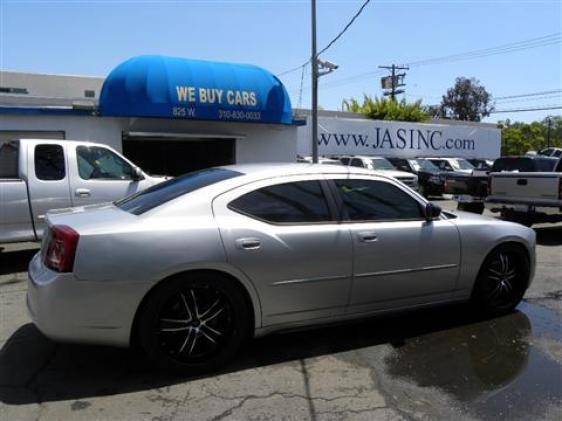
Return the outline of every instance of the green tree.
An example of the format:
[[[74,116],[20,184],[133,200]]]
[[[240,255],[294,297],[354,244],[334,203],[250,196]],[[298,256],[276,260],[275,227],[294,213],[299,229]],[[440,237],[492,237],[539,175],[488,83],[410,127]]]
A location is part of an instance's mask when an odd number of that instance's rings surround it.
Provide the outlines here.
[[[555,146],[562,147],[562,116],[552,116],[546,118],[539,122],[535,121],[530,123],[518,122],[512,122],[508,120],[498,122],[502,125],[502,153],[505,155],[522,155],[530,151],[537,151],[547,147],[548,129],[548,120],[550,117],[551,123],[551,128],[550,145]]]
[[[484,117],[489,116],[491,112],[494,108],[491,104],[492,97],[480,83],[477,79],[471,78],[459,77],[452,88],[448,89],[446,94],[442,98],[440,109],[442,117],[468,121],[479,121]]]
[[[353,98],[343,101],[343,107],[346,111],[360,113],[371,119],[382,120],[389,120],[419,122],[427,120],[429,117],[424,107],[422,105],[420,100],[413,103],[407,103],[404,98],[400,101],[382,98],[373,98],[365,94],[362,102]]]

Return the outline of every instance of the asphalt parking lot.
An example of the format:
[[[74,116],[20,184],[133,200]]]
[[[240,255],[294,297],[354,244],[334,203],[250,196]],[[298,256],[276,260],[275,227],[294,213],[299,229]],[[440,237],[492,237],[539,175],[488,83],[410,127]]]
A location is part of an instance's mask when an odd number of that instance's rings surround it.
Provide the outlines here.
[[[25,305],[27,263],[38,247],[34,244],[4,246],[0,253],[0,420],[79,420],[83,419],[116,420],[160,420],[283,419],[308,420],[491,419],[562,419],[562,224],[536,225],[538,240],[536,277],[523,302],[514,313],[494,319],[480,319],[469,314],[464,307],[442,308],[309,331],[274,335],[251,341],[235,361],[222,372],[196,378],[180,377],[157,371],[148,366],[140,353],[104,347],[56,344],[42,336],[30,322]],[[453,201],[439,201],[445,209],[453,209]]]

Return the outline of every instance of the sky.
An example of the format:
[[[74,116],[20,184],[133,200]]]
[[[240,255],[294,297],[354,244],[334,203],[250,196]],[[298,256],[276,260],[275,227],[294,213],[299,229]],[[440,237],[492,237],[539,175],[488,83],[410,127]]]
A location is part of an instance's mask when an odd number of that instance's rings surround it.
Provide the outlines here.
[[[288,73],[283,73],[308,61],[311,52],[310,0],[162,0],[158,1],[126,0],[103,1],[59,0],[0,0],[0,69],[39,73],[105,76],[121,62],[139,54],[158,54],[198,59],[257,64],[280,76],[291,97],[293,107],[310,108],[310,66]],[[372,0],[350,28],[321,58],[340,65],[338,70],[320,79],[319,104],[323,109],[340,110],[344,99],[381,95],[380,78],[386,73],[377,66],[410,63],[550,36],[535,43],[538,47],[458,61],[447,60],[432,64],[411,66],[406,76],[406,100],[420,100],[429,105],[439,103],[441,96],[454,84],[456,76],[475,77],[496,98],[540,92],[559,91],[541,96],[497,99],[496,109],[505,110],[543,106],[562,105],[562,0]],[[361,6],[365,0],[317,0],[317,35],[319,51],[333,39]],[[508,119],[522,121],[540,120],[549,115],[561,115],[562,110],[493,114],[484,121],[493,122]]]

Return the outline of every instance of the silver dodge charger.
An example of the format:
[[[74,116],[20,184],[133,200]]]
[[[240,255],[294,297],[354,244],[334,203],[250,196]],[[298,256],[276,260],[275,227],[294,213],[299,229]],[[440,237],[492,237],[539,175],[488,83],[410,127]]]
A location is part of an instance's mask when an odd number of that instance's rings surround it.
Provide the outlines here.
[[[41,250],[30,263],[27,304],[35,324],[45,335],[57,341],[92,343],[120,346],[140,345],[151,358],[171,368],[193,372],[212,369],[230,360],[246,338],[283,330],[355,319],[392,311],[415,309],[444,303],[470,301],[474,310],[493,315],[512,310],[522,298],[535,272],[535,232],[524,226],[467,213],[448,214],[394,178],[353,167],[304,164],[260,164],[211,168],[172,179],[111,204],[49,212],[48,227]]]

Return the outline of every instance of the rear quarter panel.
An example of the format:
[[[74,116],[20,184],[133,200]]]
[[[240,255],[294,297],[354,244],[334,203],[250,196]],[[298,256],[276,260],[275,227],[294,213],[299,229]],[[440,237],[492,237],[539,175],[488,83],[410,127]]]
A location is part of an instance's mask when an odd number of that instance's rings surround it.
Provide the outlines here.
[[[518,224],[496,220],[491,218],[481,217],[476,215],[459,213],[460,217],[452,221],[458,226],[461,240],[462,263],[456,295],[460,298],[464,297],[468,298],[472,291],[473,286],[483,261],[491,251],[502,243],[511,242],[518,243],[525,247],[529,255],[531,266],[531,280],[534,273],[536,235],[533,230]]]

